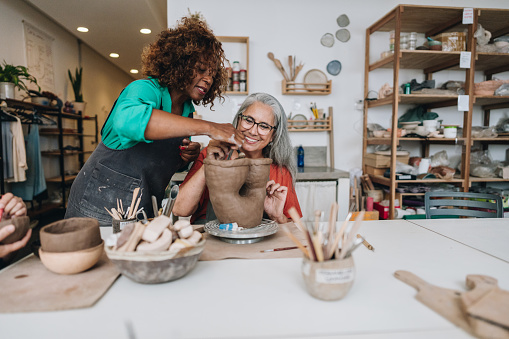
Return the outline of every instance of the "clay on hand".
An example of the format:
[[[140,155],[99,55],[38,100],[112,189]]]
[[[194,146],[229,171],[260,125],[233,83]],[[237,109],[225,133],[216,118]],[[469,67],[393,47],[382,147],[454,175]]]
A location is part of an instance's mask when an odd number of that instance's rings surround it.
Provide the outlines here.
[[[216,215],[220,223],[231,223],[235,222],[240,226],[246,228],[252,228],[260,225],[263,215],[267,180],[269,176],[271,159],[237,159],[233,161],[224,161],[212,159],[208,157],[204,161],[204,169],[206,182],[209,192],[210,200]]]

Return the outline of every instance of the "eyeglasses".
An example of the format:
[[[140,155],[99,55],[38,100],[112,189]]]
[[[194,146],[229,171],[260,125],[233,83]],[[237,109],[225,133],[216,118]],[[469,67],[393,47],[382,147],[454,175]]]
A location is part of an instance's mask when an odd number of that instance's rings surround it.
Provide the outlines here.
[[[261,135],[265,135],[269,134],[272,129],[276,129],[276,127],[268,124],[264,122],[255,122],[255,121],[252,117],[240,114],[240,126],[246,130],[250,129],[255,125],[257,125],[258,133]]]

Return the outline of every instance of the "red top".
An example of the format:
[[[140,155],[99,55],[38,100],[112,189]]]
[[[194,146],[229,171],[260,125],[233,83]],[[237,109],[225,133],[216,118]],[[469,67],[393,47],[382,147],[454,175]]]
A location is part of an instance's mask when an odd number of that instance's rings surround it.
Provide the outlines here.
[[[287,196],[283,211],[284,215],[289,219],[291,218],[287,211],[292,207],[295,207],[301,218],[302,214],[295,190],[293,186],[292,177],[289,171],[284,167],[279,167],[275,164],[271,164],[269,178],[282,186],[286,186],[288,189]],[[209,194],[207,186],[200,199],[197,209],[191,217],[191,223],[193,223],[197,220],[206,218],[206,212],[209,200]],[[207,155],[207,148],[205,147],[193,164],[182,184],[184,184],[203,166],[203,162]]]

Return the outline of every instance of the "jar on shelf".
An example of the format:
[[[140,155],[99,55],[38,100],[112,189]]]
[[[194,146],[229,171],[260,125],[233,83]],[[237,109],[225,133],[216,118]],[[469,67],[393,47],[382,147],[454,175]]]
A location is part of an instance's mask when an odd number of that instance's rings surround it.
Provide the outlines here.
[[[240,82],[238,81],[233,81],[233,91],[236,92],[240,91]]]
[[[242,81],[246,81],[246,71],[245,69],[241,69],[239,73],[239,80]]]
[[[246,81],[242,80],[239,83],[239,88],[240,92],[246,92]]]
[[[233,79],[234,83],[236,81],[240,81],[240,72],[238,71],[233,71]]]
[[[235,61],[234,60],[233,65],[232,67],[234,72],[239,72],[240,70],[240,65],[239,61]]]

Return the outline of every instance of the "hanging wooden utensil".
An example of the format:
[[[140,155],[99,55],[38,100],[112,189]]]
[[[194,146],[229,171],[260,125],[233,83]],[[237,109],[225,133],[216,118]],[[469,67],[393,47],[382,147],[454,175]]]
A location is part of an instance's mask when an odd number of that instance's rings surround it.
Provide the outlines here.
[[[279,70],[280,72],[283,76],[286,81],[290,81],[290,80],[280,61],[280,60],[275,58],[273,53],[271,52],[270,52],[266,55],[268,55],[269,59],[271,59]]]

